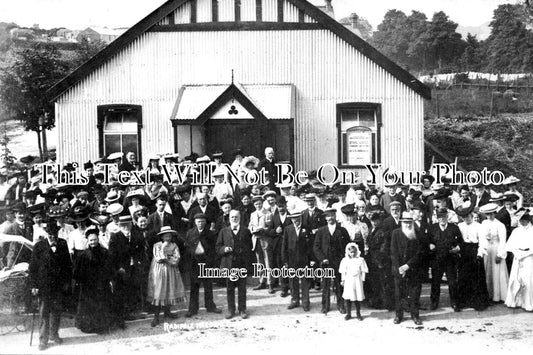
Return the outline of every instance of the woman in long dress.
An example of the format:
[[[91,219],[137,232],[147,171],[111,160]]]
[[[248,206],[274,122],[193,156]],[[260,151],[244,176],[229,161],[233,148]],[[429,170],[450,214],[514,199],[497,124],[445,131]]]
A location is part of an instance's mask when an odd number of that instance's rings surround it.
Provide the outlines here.
[[[178,265],[180,258],[179,248],[175,243],[171,242],[172,236],[178,234],[168,226],[163,226],[158,234],[161,237],[162,241],[155,244],[153,248],[153,257],[149,273],[148,284],[147,301],[155,306],[154,318],[151,324],[152,328],[159,324],[159,314],[164,307],[164,316],[168,318],[177,318],[170,311],[170,307],[186,300],[185,291],[179,270]]]
[[[478,311],[486,309],[489,305],[489,298],[484,267],[483,258],[487,253],[487,238],[480,237],[481,231],[481,224],[477,222],[473,221],[473,214],[468,209],[463,213],[461,207],[455,212],[465,220],[458,225],[464,241],[460,246],[461,252],[461,256],[459,264],[458,281],[459,308],[466,308],[471,307]]]
[[[98,233],[98,229],[93,227],[86,230],[88,245],[89,248],[79,253],[74,266],[73,277],[79,284],[79,301],[77,311],[75,324],[77,328],[86,333],[103,333],[109,330],[111,318],[109,312],[108,301],[111,295],[110,284],[112,273],[109,266],[109,255],[107,250],[99,244]]]
[[[509,280],[509,287],[505,304],[510,308],[520,307],[528,311],[533,311],[533,227],[531,224],[531,217],[526,210],[523,208],[515,212],[519,221],[519,225],[512,233],[506,246],[506,250],[513,253],[514,257]]]
[[[484,257],[484,263],[486,275],[486,279],[489,295],[493,302],[502,302],[506,299],[508,284],[508,272],[505,260],[507,255],[506,248],[506,229],[504,225],[494,217],[498,206],[492,202],[481,207],[479,211],[488,217],[481,223],[482,228],[480,238],[485,238],[487,242],[487,253]]]

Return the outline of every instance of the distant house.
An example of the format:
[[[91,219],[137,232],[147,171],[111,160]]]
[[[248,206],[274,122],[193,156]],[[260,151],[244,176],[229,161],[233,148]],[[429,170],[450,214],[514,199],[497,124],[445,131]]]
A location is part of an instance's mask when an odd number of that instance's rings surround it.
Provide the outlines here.
[[[76,41],[76,32],[72,30],[64,28],[62,28],[58,30],[57,29],[55,37],[59,38],[63,41],[67,41],[69,42]]]
[[[10,36],[13,38],[21,39],[22,40],[26,40],[31,39],[35,37],[35,33],[34,30],[26,28],[14,28],[10,30]]]
[[[112,29],[104,27],[89,27],[79,33],[76,40],[81,41],[84,37],[90,42],[102,41],[109,44],[117,38],[123,33],[127,30],[126,28]]]

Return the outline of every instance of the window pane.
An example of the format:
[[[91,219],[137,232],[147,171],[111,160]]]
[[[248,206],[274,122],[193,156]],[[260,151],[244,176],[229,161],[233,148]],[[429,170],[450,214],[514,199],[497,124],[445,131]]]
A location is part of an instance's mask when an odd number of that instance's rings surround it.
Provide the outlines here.
[[[108,131],[121,131],[122,129],[122,114],[116,112],[108,111],[106,114],[105,130]]]
[[[120,135],[113,134],[107,135],[108,134],[104,135],[104,153],[106,156],[112,153],[117,152],[121,152]]]
[[[123,135],[122,136],[122,151],[125,154],[130,151],[135,152],[137,157],[139,156],[137,149],[137,135],[135,134],[125,134]]]
[[[132,133],[137,132],[137,119],[136,115],[134,111],[128,111],[123,113],[123,122],[122,131],[125,132],[130,132]]]
[[[360,126],[368,127],[371,128],[375,128],[375,111],[373,110],[359,110],[359,122]]]

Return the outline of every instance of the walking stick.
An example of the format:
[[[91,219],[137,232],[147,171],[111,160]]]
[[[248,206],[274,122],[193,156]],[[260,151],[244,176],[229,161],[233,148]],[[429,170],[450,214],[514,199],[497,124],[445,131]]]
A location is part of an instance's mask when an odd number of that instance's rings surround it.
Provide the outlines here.
[[[32,304],[32,318],[31,329],[30,342],[30,346],[32,346],[33,335],[34,331],[34,326],[35,320],[36,310],[33,306],[33,301]],[[35,296],[32,296],[32,302],[35,298]]]

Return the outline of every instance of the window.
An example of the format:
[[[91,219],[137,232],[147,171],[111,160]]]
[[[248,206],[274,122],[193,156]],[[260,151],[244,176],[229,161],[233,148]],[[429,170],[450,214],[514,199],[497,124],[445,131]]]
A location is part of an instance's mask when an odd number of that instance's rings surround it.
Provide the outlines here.
[[[142,113],[141,106],[133,105],[107,105],[98,107],[99,150],[100,156],[107,156],[112,153],[117,152],[122,152],[125,154],[131,151],[136,153],[139,162],[141,162],[141,143]]]
[[[337,105],[337,125],[338,129],[339,161],[339,167],[360,167],[369,164],[380,163],[380,142],[381,112],[379,104],[367,103],[345,103]]]

